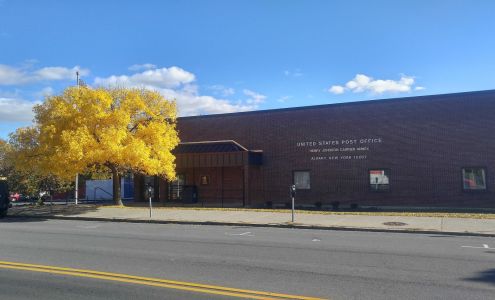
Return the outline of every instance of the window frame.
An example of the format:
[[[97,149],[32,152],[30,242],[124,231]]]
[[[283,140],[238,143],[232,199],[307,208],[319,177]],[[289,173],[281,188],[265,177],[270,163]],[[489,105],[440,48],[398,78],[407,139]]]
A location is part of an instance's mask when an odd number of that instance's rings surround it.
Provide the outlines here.
[[[392,175],[391,168],[382,168],[379,167],[375,168],[369,168],[367,171],[367,179],[368,188],[371,192],[378,193],[386,193],[391,192],[392,188],[391,190],[392,183],[391,182]],[[370,172],[373,171],[383,171],[388,172],[388,178],[389,182],[388,184],[388,188],[384,190],[385,189],[373,189],[372,185],[370,181]]]
[[[292,184],[295,185],[296,185],[295,179],[295,173],[300,172],[307,172],[309,176],[309,187],[307,188],[299,188],[296,186],[296,190],[301,190],[306,191],[311,190],[311,169],[300,169],[296,170],[293,170],[292,173]]]
[[[464,166],[466,167],[461,167],[461,187],[463,192],[468,193],[483,193],[488,191],[488,179],[487,168],[484,166]],[[484,174],[484,189],[466,189],[464,185],[464,173],[465,169],[482,169]]]
[[[208,175],[200,175],[200,185],[204,185],[202,186],[209,185],[210,183],[210,176]],[[205,179],[205,181],[202,180]]]

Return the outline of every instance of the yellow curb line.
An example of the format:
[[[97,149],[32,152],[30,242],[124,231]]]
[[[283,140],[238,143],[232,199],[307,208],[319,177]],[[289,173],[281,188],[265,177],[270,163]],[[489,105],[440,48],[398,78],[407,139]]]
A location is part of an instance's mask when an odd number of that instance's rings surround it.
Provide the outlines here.
[[[91,278],[130,283],[181,290],[204,293],[228,296],[244,298],[257,299],[278,300],[283,299],[314,300],[321,300],[321,298],[308,297],[302,296],[266,292],[250,290],[239,289],[220,286],[208,285],[162,279],[137,276],[123,274],[80,269],[58,267],[43,265],[28,264],[4,261],[0,261],[0,268],[21,270],[57,274]]]

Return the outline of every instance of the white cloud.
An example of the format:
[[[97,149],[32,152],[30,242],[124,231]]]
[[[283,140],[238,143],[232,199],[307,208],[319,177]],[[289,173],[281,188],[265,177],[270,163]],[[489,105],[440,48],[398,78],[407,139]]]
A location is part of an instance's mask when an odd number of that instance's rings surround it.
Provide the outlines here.
[[[0,63],[0,85],[11,85],[22,84],[27,83],[27,77],[25,73],[20,69],[6,65],[1,65]]]
[[[235,94],[235,90],[232,88],[227,88],[222,91],[222,92],[224,96],[230,96],[234,94]]]
[[[211,85],[213,86],[208,86],[207,88],[213,91],[215,94],[220,95],[226,97],[231,96],[235,94],[235,89],[226,87],[222,85]]]
[[[101,85],[145,88],[158,91],[167,99],[177,101],[179,115],[184,116],[248,111],[257,109],[259,104],[267,97],[250,90],[243,90],[248,99],[232,101],[207,95],[201,95],[195,81],[195,75],[178,67],[170,67],[144,71],[144,72],[127,75],[114,75],[104,78],[97,77],[94,81],[95,85]],[[218,85],[212,89],[220,90],[228,95],[232,95],[235,91],[231,89]]]
[[[231,101],[224,99],[219,99],[211,96],[198,94],[197,91],[185,90],[161,89],[157,90],[166,98],[171,100],[175,99],[177,102],[179,114],[182,116],[198,115],[207,114],[227,113],[253,110],[257,109],[257,104],[251,103],[244,101],[231,102]]]
[[[72,68],[60,67],[46,67],[34,70],[30,67],[14,67],[0,64],[0,85],[20,85],[37,82],[44,81],[67,80],[74,80],[76,71],[79,71],[81,77],[89,74],[89,70],[76,66]]]
[[[418,86],[416,87],[415,88],[416,91],[424,90],[425,88],[426,87]]]
[[[296,69],[292,71],[290,70],[286,70],[284,71],[284,75],[288,77],[300,77],[304,75],[299,69]]]
[[[32,110],[33,106],[41,102],[32,102],[20,99],[12,98],[0,98],[0,119],[2,123],[7,122],[29,122],[33,120],[34,114]]]
[[[96,77],[94,81],[96,85],[113,86],[152,86],[160,88],[176,88],[183,84],[192,83],[195,79],[195,75],[178,67],[174,66],[173,67],[148,70],[128,76],[126,75],[115,76],[115,75],[105,78]]]
[[[34,72],[35,77],[40,81],[45,80],[76,80],[76,72],[78,72],[81,77],[87,76],[89,73],[89,69],[81,69],[78,65],[70,69],[63,67],[48,67],[42,68]]]
[[[54,95],[54,89],[51,87],[46,87],[44,88],[38,92],[34,94],[36,100],[37,99],[43,99],[50,96]]]
[[[244,89],[243,92],[243,93],[250,98],[247,99],[247,103],[254,104],[259,104],[265,102],[263,101],[267,98],[266,96],[253,91],[248,89]]]
[[[156,69],[157,66],[153,64],[149,63],[145,63],[147,64],[135,64],[129,67],[128,69],[132,71],[140,71],[145,70]]]
[[[386,80],[378,79],[376,80],[371,77],[367,76],[363,74],[357,74],[354,78],[346,83],[345,86],[339,85],[334,85],[329,88],[328,91],[335,94],[341,94],[347,91],[351,91],[356,93],[363,92],[370,92],[376,94],[380,94],[388,92],[394,93],[409,92],[411,91],[414,85],[415,81],[414,77],[403,75],[402,74],[399,80],[392,80],[388,79]],[[416,87],[413,89],[417,90],[424,89],[423,87]]]
[[[277,101],[281,103],[284,103],[293,97],[291,96],[283,96],[277,99]]]
[[[31,58],[32,59],[27,59],[23,61],[20,65],[21,68],[24,69],[30,69],[34,67],[35,65],[39,63],[39,60]]]
[[[328,91],[335,94],[340,94],[344,93],[345,89],[343,86],[335,85],[333,86],[331,86]]]

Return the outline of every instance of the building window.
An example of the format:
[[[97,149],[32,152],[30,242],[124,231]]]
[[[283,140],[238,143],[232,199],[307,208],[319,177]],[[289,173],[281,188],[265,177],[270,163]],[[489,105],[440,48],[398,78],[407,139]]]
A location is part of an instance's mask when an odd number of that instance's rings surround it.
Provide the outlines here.
[[[462,169],[463,181],[463,186],[464,190],[486,190],[486,186],[485,171],[483,168],[464,168]]]
[[[172,180],[172,185],[179,186],[184,186],[185,184],[185,175],[183,174],[178,174],[177,173],[176,178],[173,182]]]
[[[372,191],[389,191],[390,189],[390,170],[386,169],[374,169],[369,171],[370,187]]]
[[[293,181],[296,188],[297,189],[310,189],[310,172],[308,171],[294,171],[293,174]]]
[[[209,176],[205,175],[202,175],[200,179],[201,185],[208,185],[209,183]]]

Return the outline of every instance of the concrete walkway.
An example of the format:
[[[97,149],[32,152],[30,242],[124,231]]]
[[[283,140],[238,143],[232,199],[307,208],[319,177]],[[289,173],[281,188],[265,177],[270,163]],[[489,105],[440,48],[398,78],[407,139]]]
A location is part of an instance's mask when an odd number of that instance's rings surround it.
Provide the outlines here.
[[[52,218],[67,219],[94,220],[138,222],[175,223],[263,226],[352,230],[420,232],[454,234],[495,236],[495,219],[481,219],[434,217],[384,216],[341,214],[327,214],[296,212],[294,224],[291,221],[291,213],[266,210],[231,210],[164,208],[154,208],[150,219],[149,214],[149,208],[144,208],[124,207],[124,208],[89,205],[57,205],[51,206],[47,205],[42,207],[21,206],[12,208],[9,212],[9,216],[16,217],[32,217],[48,219]]]

